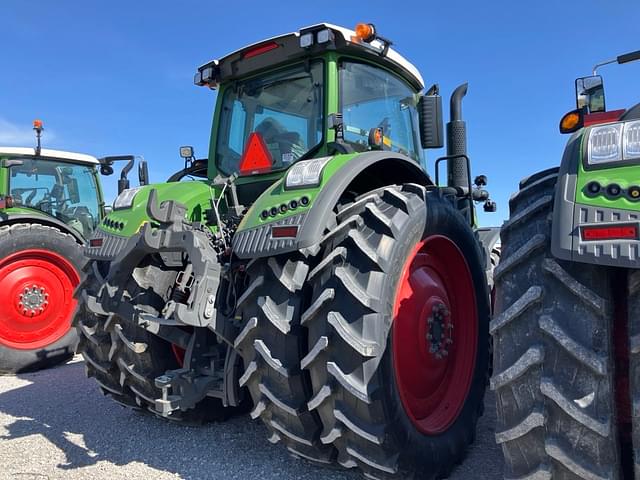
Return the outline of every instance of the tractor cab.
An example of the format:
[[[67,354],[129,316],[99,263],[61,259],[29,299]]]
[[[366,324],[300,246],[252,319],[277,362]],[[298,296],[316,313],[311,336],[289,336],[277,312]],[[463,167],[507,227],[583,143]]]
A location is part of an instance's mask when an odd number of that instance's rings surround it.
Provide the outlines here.
[[[372,24],[359,24],[354,31],[335,25],[322,23],[248,46],[199,67],[194,78],[194,84],[220,90],[209,154],[208,178],[237,176],[235,183],[241,203],[250,205],[260,193],[288,171],[301,173],[299,187],[317,183],[323,159],[343,154],[355,154],[370,151],[385,151],[399,154],[424,168],[423,148],[440,148],[443,142],[441,109],[437,86],[424,95],[424,80],[416,68],[390,46],[391,42],[380,35]],[[299,162],[300,169],[290,168]]]
[[[14,215],[38,213],[53,217],[72,228],[85,238],[89,237],[100,221],[103,215],[103,202],[96,168],[99,164],[98,160],[92,156],[62,151],[43,149],[37,154],[30,148],[0,148],[0,178],[3,184],[0,192],[5,192],[0,198],[0,215]]]
[[[123,160],[127,161],[127,165],[123,168],[119,182],[119,192],[130,187],[127,174],[134,164],[134,156],[107,157],[99,159],[90,155],[41,148],[41,138],[43,127],[41,121],[36,120],[33,127],[36,132],[37,143],[35,148],[13,147],[0,147],[0,222],[13,221],[18,218],[39,220],[70,228],[75,235],[82,239],[88,239],[106,214],[98,172],[103,175],[112,175],[114,162]],[[148,175],[145,161],[140,161],[139,178],[141,185],[147,184]]]

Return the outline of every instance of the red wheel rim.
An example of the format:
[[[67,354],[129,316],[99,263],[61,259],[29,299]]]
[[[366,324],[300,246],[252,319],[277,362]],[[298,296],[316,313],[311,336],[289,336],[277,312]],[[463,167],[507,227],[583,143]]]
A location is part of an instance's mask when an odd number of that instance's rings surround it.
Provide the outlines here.
[[[171,343],[170,345],[174,357],[180,367],[184,367],[185,356],[186,354],[186,349],[183,348],[176,344]],[[186,327],[184,326],[180,329],[190,334],[193,334],[193,327]]]
[[[184,359],[186,351],[186,350],[182,348],[175,344],[171,344],[171,348],[174,356],[180,367],[184,367]]]
[[[474,374],[477,350],[478,318],[474,286],[468,265],[461,251],[451,240],[443,236],[432,236],[416,245],[406,261],[395,298],[392,340],[394,370],[396,383],[405,412],[419,431],[428,435],[435,435],[446,431],[458,417],[465,403]]]
[[[73,293],[79,282],[79,276],[73,265],[63,257],[52,251],[32,249],[17,252],[0,260],[0,303],[2,310],[0,317],[0,344],[14,349],[27,350],[42,348],[62,338],[71,329],[71,317],[76,305]]]

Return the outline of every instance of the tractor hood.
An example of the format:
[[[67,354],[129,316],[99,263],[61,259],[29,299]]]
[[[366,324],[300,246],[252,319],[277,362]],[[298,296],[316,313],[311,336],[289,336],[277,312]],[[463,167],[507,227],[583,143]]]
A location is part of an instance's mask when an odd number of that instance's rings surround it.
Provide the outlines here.
[[[211,208],[211,199],[215,194],[213,189],[206,181],[191,181],[187,182],[164,183],[153,184],[125,190],[114,200],[113,211],[106,216],[99,228],[108,233],[128,238],[138,232],[141,226],[151,220],[147,210],[147,203],[151,191],[155,190],[157,194],[159,203],[168,200],[177,200],[181,203],[189,206],[186,213],[186,219],[195,222],[203,220],[204,212]]]

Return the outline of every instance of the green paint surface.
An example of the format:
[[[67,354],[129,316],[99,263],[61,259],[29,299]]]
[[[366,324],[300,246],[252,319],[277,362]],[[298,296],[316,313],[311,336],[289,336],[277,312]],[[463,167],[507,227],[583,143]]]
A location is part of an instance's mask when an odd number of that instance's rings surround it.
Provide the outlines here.
[[[284,219],[311,209],[315,200],[322,189],[341,168],[359,154],[345,154],[334,156],[325,166],[322,173],[320,185],[316,187],[288,189],[284,188],[285,178],[277,182],[268,189],[257,199],[244,217],[239,226],[238,231],[252,228],[267,223]],[[270,216],[264,220],[261,216],[261,212],[265,210],[269,211],[273,207],[278,207],[283,204],[287,204],[292,200],[299,200],[303,197],[309,198],[309,204],[304,207],[301,206],[294,210],[288,210],[283,214],[278,213],[274,218]]]
[[[110,213],[100,227],[104,231],[120,236],[129,237],[138,232],[142,225],[151,221],[147,212],[147,205],[150,192],[155,189],[158,195],[158,204],[170,200],[174,200],[187,206],[185,219],[192,222],[203,222],[206,210],[211,209],[211,199],[217,197],[216,190],[205,181],[189,181],[183,182],[153,184],[142,187],[136,194],[130,208],[115,210]],[[112,226],[113,222],[121,225]]]

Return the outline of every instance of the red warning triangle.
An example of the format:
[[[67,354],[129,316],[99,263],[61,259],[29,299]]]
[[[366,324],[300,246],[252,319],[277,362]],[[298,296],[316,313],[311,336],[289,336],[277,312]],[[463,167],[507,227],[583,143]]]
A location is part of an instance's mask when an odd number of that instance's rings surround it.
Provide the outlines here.
[[[240,162],[240,175],[246,175],[271,171],[273,165],[273,161],[270,153],[261,135],[256,132],[252,132],[249,137],[245,150]]]

